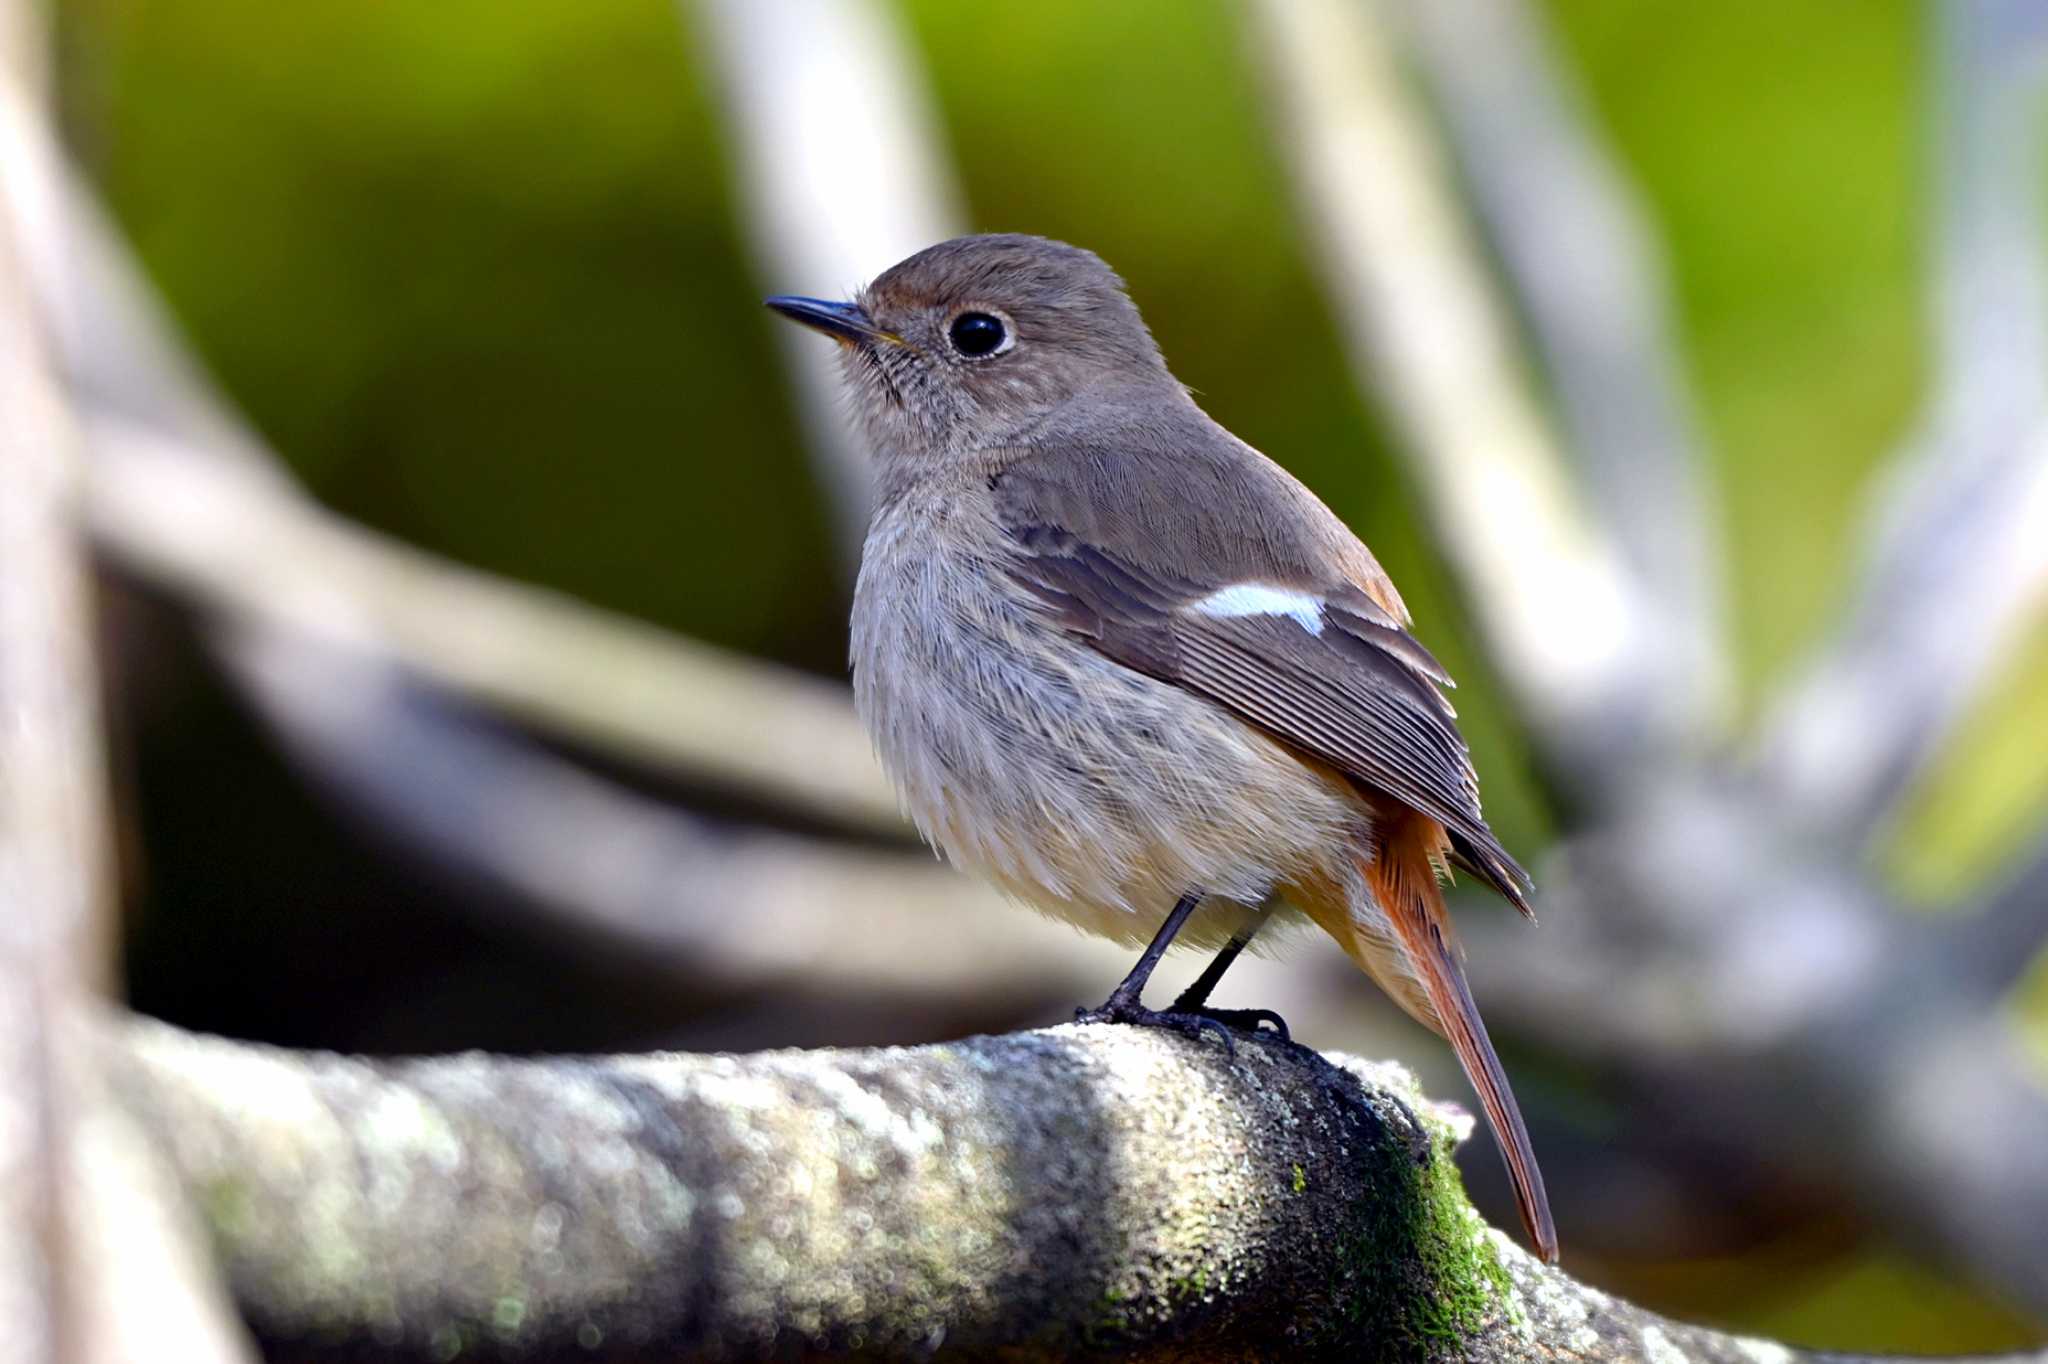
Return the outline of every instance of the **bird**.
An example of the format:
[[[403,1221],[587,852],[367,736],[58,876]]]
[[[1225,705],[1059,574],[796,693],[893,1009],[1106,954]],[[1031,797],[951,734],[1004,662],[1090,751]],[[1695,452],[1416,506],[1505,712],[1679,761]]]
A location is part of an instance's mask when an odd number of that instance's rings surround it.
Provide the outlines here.
[[[1044,237],[1009,233],[956,237],[902,259],[844,301],[779,294],[766,306],[835,340],[850,411],[874,459],[876,494],[853,599],[850,651],[856,707],[911,819],[945,859],[1051,916],[1144,951],[1130,973],[1086,1020],[1198,1029],[1284,1025],[1272,1011],[1214,1009],[1209,992],[1258,931],[1275,922],[1318,926],[1406,1012],[1449,1042],[1474,1088],[1506,1164],[1526,1233],[1547,1262],[1558,1258],[1557,1236],[1526,1127],[1469,988],[1441,887],[1453,868],[1469,873],[1531,919],[1532,882],[1483,819],[1474,767],[1445,692],[1453,680],[1413,634],[1401,595],[1366,545],[1307,486],[1209,417],[1171,372],[1121,278],[1095,253]],[[1146,1008],[1141,994],[1158,960],[1175,942],[1217,949],[1206,970],[1167,1011]]]

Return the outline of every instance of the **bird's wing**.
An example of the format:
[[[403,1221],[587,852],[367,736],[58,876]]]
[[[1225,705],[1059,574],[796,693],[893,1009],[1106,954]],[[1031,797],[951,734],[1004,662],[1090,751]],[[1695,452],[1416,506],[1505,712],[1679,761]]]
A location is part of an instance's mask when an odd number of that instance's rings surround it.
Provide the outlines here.
[[[1177,432],[1143,429],[1107,443],[1068,443],[1012,461],[992,478],[997,520],[1015,553],[1006,566],[1063,627],[1115,661],[1218,702],[1276,737],[1444,826],[1455,860],[1528,914],[1529,878],[1486,826],[1468,750],[1440,689],[1451,681],[1431,654],[1403,628],[1398,598],[1356,538],[1292,477],[1203,418],[1177,450],[1158,449]]]

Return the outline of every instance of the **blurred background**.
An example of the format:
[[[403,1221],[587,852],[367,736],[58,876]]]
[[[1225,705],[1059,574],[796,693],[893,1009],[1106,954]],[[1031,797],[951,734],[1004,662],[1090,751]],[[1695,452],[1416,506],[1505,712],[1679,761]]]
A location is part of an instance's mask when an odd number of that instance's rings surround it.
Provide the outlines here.
[[[1670,1314],[1836,1348],[1958,1350],[2042,1341],[2048,1304],[2041,1231],[1963,1226],[2048,1145],[2038,1093],[1992,1134],[1986,1186],[1948,1198],[1946,1149],[1877,1099],[1936,1056],[1927,1031],[1964,1018],[2013,1050],[1990,1086],[2048,1086],[2048,971],[2028,966],[2048,918],[2048,620],[2040,606],[2036,316],[1980,344],[1970,308],[2031,309],[2042,147],[1967,94],[1994,86],[2032,129],[2042,27],[2019,5],[1982,5],[1983,27],[1910,2],[1691,5],[1594,0],[1386,7],[1366,21],[1398,65],[1389,89],[1462,216],[1462,258],[1492,298],[1545,442],[1627,572],[1694,532],[1702,551],[1661,582],[1698,608],[1683,705],[1552,707],[1487,612],[1486,543],[1523,505],[1436,450],[1371,300],[1431,269],[1346,264],[1347,217],[1303,150],[1328,107],[1282,4],[861,5],[851,41],[818,4],[59,0],[55,91],[67,147],[196,360],[262,447],[331,514],[304,535],[225,516],[174,553],[138,529],[176,479],[113,498],[103,601],[129,998],[143,1012],[244,1038],[383,1053],[871,1045],[1052,1023],[1108,992],[1128,955],[1002,906],[910,845],[842,724],[850,508],[860,490],[818,393],[826,346],[776,334],[765,292],[843,293],[917,244],[916,228],[1033,231],[1093,247],[1123,273],[1175,370],[1217,419],[1300,475],[1376,549],[1450,671],[1496,830],[1539,872],[1541,929],[1521,931],[1497,904],[1464,903],[1477,990],[1533,1124],[1573,1272]],[[1469,1098],[1446,1048],[1406,1023],[1322,943],[1230,979],[1220,1002],[1278,1007],[1312,1046],[1403,1058],[1444,1098]],[[1658,385],[1663,464],[1646,464],[1571,391]],[[1827,778],[1887,724],[1915,727],[1841,822]],[[1729,879],[1681,896],[1626,861],[1670,843]],[[1904,719],[1863,709],[1842,668],[1935,697]],[[1934,573],[1899,612],[1922,636],[1886,637],[1885,578],[1902,556]],[[1702,947],[1754,934],[1730,970],[1759,993],[1690,986]],[[1464,1152],[1473,1194],[1498,1224],[1514,1224],[1491,1149]],[[1780,773],[1776,745],[1833,723],[1815,780]],[[853,139],[830,182],[791,138]],[[1997,917],[1995,964],[1944,926]],[[1541,939],[1629,950],[1545,967]],[[1613,743],[1586,742],[1587,715],[1647,715]],[[1609,672],[1631,688],[1678,686],[1649,665]],[[1570,336],[1627,343],[1606,372]],[[2047,1188],[2004,1188],[2013,1218],[2043,1206]],[[1915,1004],[1857,1024],[1903,978]],[[1855,1047],[1890,1057],[1831,1090]],[[1368,200],[1398,177],[1357,165],[1354,191]],[[1727,812],[1770,812],[1767,851]],[[1958,469],[1991,510],[1944,491]]]

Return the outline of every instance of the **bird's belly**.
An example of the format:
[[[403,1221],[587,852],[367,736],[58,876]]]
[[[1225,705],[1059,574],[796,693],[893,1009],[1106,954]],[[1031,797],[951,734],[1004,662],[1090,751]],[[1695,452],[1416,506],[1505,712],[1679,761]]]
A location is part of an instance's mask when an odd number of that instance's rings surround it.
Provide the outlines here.
[[[1054,626],[994,565],[960,558],[880,561],[871,547],[856,600],[853,643],[856,702],[908,811],[928,839],[955,863],[1049,913],[1103,936],[1141,942],[1180,896],[1196,888],[1217,900],[1183,934],[1188,942],[1219,942],[1241,925],[1245,907],[1264,907],[1280,888],[1349,864],[1345,850],[1365,846],[1365,810],[1348,790],[1206,700],[1117,664]]]

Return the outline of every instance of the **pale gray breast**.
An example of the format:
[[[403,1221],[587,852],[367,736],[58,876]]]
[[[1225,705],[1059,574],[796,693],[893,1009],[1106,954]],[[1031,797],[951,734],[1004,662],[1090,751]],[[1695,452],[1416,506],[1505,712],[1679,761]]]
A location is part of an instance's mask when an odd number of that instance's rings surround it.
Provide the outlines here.
[[[1129,930],[1083,918],[1081,908],[1156,917],[1191,885],[1243,903],[1261,903],[1274,885],[1307,868],[1354,829],[1357,808],[1315,782],[1280,748],[1198,697],[1123,668],[1062,631],[1002,566],[1009,551],[987,507],[976,502],[979,482],[966,490],[914,489],[879,511],[867,540],[851,625],[856,704],[915,821],[950,858],[1050,910],[1119,936]]]

